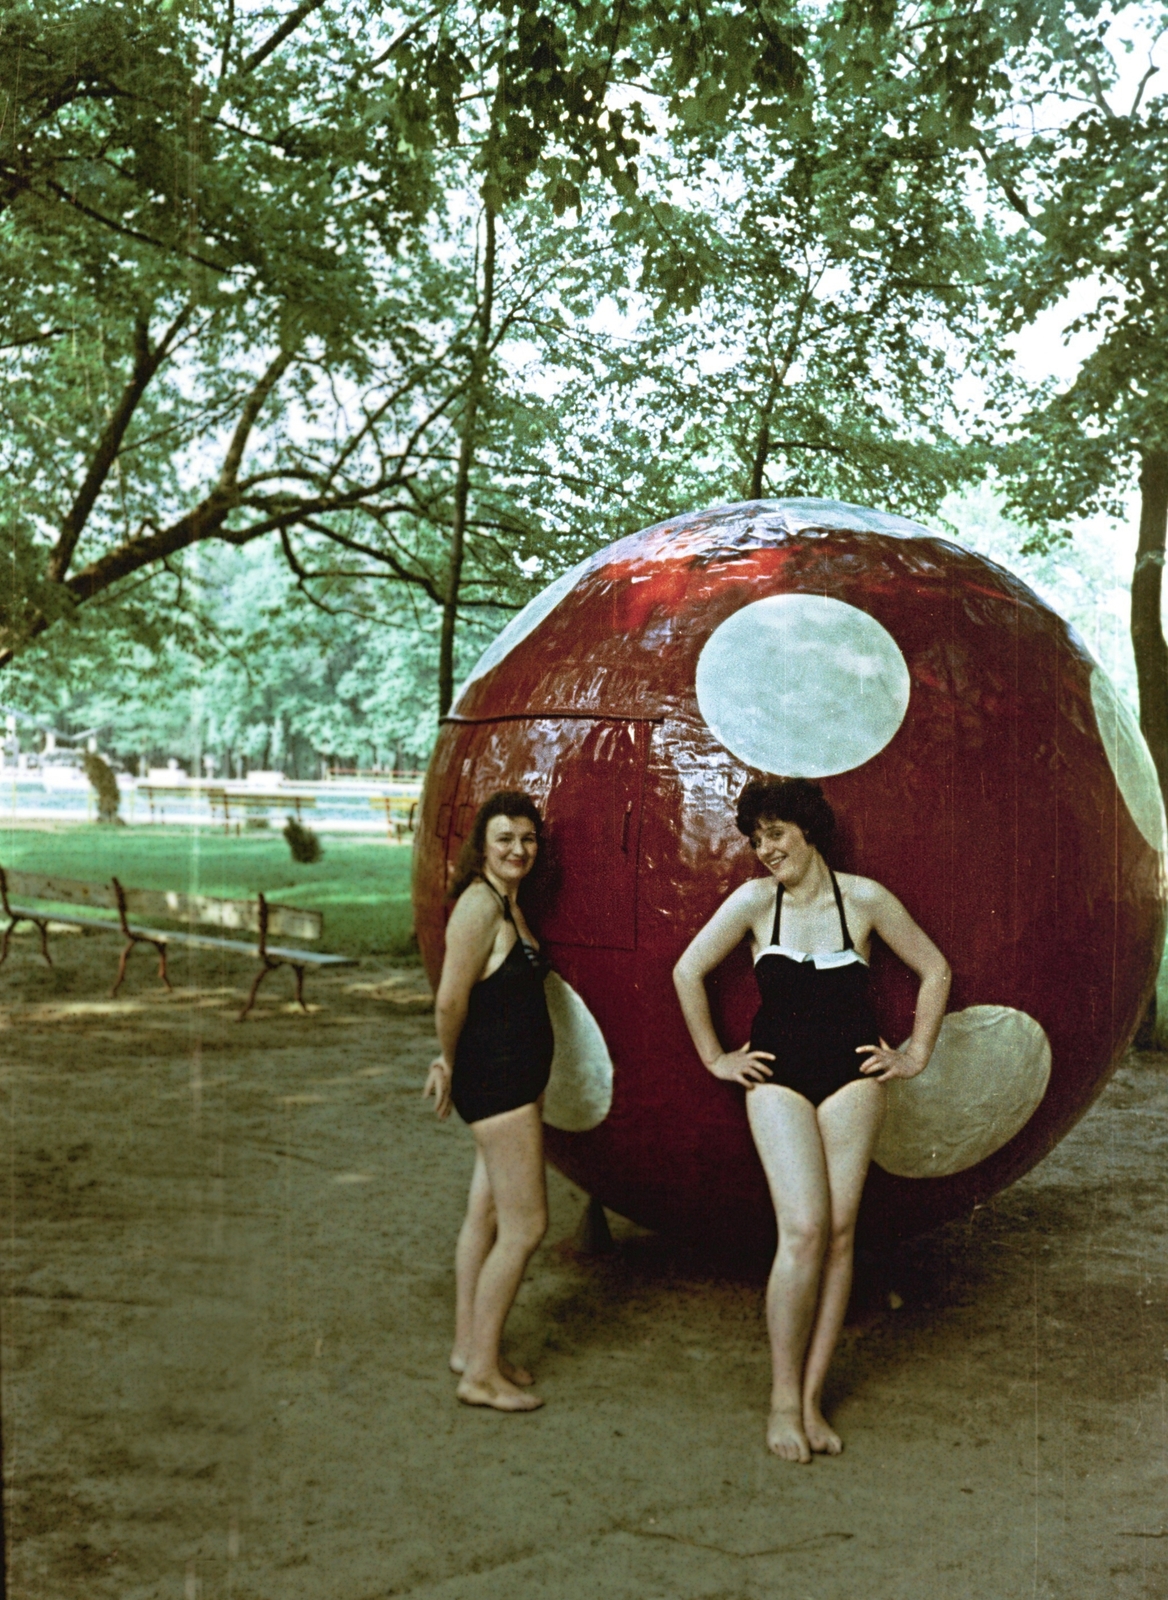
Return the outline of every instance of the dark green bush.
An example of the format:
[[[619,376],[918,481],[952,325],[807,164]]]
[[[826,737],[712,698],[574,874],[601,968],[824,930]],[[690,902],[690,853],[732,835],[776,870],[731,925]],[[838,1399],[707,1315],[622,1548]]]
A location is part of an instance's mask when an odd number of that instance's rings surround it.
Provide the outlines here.
[[[289,816],[283,830],[283,834],[288,844],[293,860],[303,864],[310,864],[319,861],[323,855],[323,848],[319,837],[316,832]]]
[[[86,751],[83,755],[83,765],[86,777],[96,794],[99,823],[115,823],[119,821],[120,793],[114,772],[105,760],[94,752]]]

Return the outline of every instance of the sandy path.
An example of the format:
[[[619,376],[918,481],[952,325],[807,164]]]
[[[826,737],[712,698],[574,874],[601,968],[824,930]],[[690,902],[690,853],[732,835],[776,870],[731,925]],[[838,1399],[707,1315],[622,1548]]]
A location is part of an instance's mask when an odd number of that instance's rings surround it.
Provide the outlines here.
[[[175,997],[159,997],[142,965],[120,1004],[101,999],[112,942],[74,937],[49,974],[23,941],[0,977],[4,1054],[3,1418],[12,1593],[19,1599],[368,1600],[522,1600],[543,1595],[618,1600],[854,1600],[1157,1597],[1168,1594],[1168,1060],[1134,1056],[1089,1117],[1036,1174],[980,1213],[906,1252],[885,1282],[905,1303],[845,1337],[829,1407],[848,1442],[844,1457],[802,1469],[769,1460],[761,1444],[767,1372],[758,1285],[717,1276],[655,1238],[620,1225],[615,1255],[584,1260],[568,1249],[583,1197],[553,1174],[550,1242],[537,1256],[513,1321],[515,1353],[537,1365],[546,1410],[516,1419],[459,1408],[446,1372],[451,1250],[470,1158],[466,1130],[437,1124],[416,1098],[431,1039],[414,972],[364,969],[310,985],[318,1009],[306,1020],[284,1010],[283,974],[269,981],[256,1022],[230,1021],[243,971],[192,965]]]

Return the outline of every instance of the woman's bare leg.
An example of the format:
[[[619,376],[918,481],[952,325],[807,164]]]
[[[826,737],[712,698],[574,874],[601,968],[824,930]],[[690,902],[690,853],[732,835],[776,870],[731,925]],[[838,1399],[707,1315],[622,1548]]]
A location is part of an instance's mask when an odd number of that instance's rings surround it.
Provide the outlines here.
[[[499,1346],[503,1327],[530,1258],[547,1229],[547,1210],[542,1128],[539,1106],[532,1104],[472,1124],[495,1209],[496,1229],[494,1241],[476,1277],[465,1372],[456,1392],[464,1402],[510,1411],[533,1410],[543,1401],[515,1385],[501,1372]]]
[[[494,1243],[496,1234],[496,1212],[483,1156],[477,1146],[465,1217],[458,1238],[455,1255],[456,1298],[454,1339],[449,1360],[450,1370],[460,1375],[465,1372],[472,1331],[474,1299],[481,1269]],[[534,1381],[530,1373],[500,1357],[499,1364],[501,1372],[512,1384],[529,1385]]]
[[[770,1416],[767,1433],[768,1448],[783,1459],[807,1463],[812,1454],[803,1422],[803,1380],[804,1360],[819,1295],[819,1283],[830,1218],[828,1174],[815,1110],[804,1097],[782,1086],[760,1085],[748,1091],[746,1102],[750,1127],[767,1177],[778,1225],[778,1248],[768,1283],[766,1304],[773,1373]]]
[[[480,1271],[494,1242],[496,1230],[495,1208],[483,1156],[476,1142],[474,1165],[464,1220],[458,1236],[455,1255],[455,1278],[456,1286],[455,1331],[450,1361],[452,1371],[464,1372],[472,1330],[474,1297]]]
[[[856,1218],[871,1154],[883,1117],[885,1096],[882,1084],[862,1079],[846,1085],[818,1106],[817,1114],[828,1175],[831,1214],[830,1231],[822,1274],[819,1301],[804,1371],[802,1403],[803,1421],[812,1451],[838,1455],[843,1442],[824,1420],[821,1408],[824,1381],[843,1323],[852,1283]]]

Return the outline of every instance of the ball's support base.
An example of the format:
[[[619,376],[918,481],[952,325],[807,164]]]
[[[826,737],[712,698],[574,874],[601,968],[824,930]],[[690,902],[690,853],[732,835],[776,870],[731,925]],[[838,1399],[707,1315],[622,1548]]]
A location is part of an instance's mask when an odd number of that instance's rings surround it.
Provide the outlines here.
[[[587,1206],[582,1216],[574,1237],[574,1246],[582,1254],[598,1255],[613,1252],[614,1244],[604,1207],[596,1198],[589,1197]]]

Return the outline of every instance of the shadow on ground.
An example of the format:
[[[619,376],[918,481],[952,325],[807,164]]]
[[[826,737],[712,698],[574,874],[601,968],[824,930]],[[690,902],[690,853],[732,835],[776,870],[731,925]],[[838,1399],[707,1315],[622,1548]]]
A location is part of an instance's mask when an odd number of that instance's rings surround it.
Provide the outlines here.
[[[779,1593],[822,1600],[969,1600],[969,1596],[1160,1597],[1168,1587],[1168,1472],[1165,1455],[1168,1061],[1134,1054],[1078,1129],[1027,1179],[972,1216],[867,1267],[858,1315],[843,1341],[828,1404],[848,1443],[843,1457],[801,1469],[771,1461],[761,1447],[767,1383],[760,1283],[618,1221],[613,1254],[584,1258],[572,1247],[585,1197],[553,1173],[550,1241],[535,1260],[512,1322],[514,1352],[537,1364],[547,1409],[507,1420],[457,1406],[446,1365],[452,1249],[472,1153],[465,1129],[437,1123],[418,1095],[433,1036],[420,969],[371,963],[309,982],[310,1015],[294,1010],[286,973],[269,978],[253,1019],[233,1021],[249,974],[238,960],[175,962],[176,993],[162,994],[144,960],[112,1003],[113,939],[61,938],[52,972],[23,940],[0,974],[5,1139],[3,1414],[12,1593],[21,1600],[237,1599],[577,1600],[761,1600]]]

